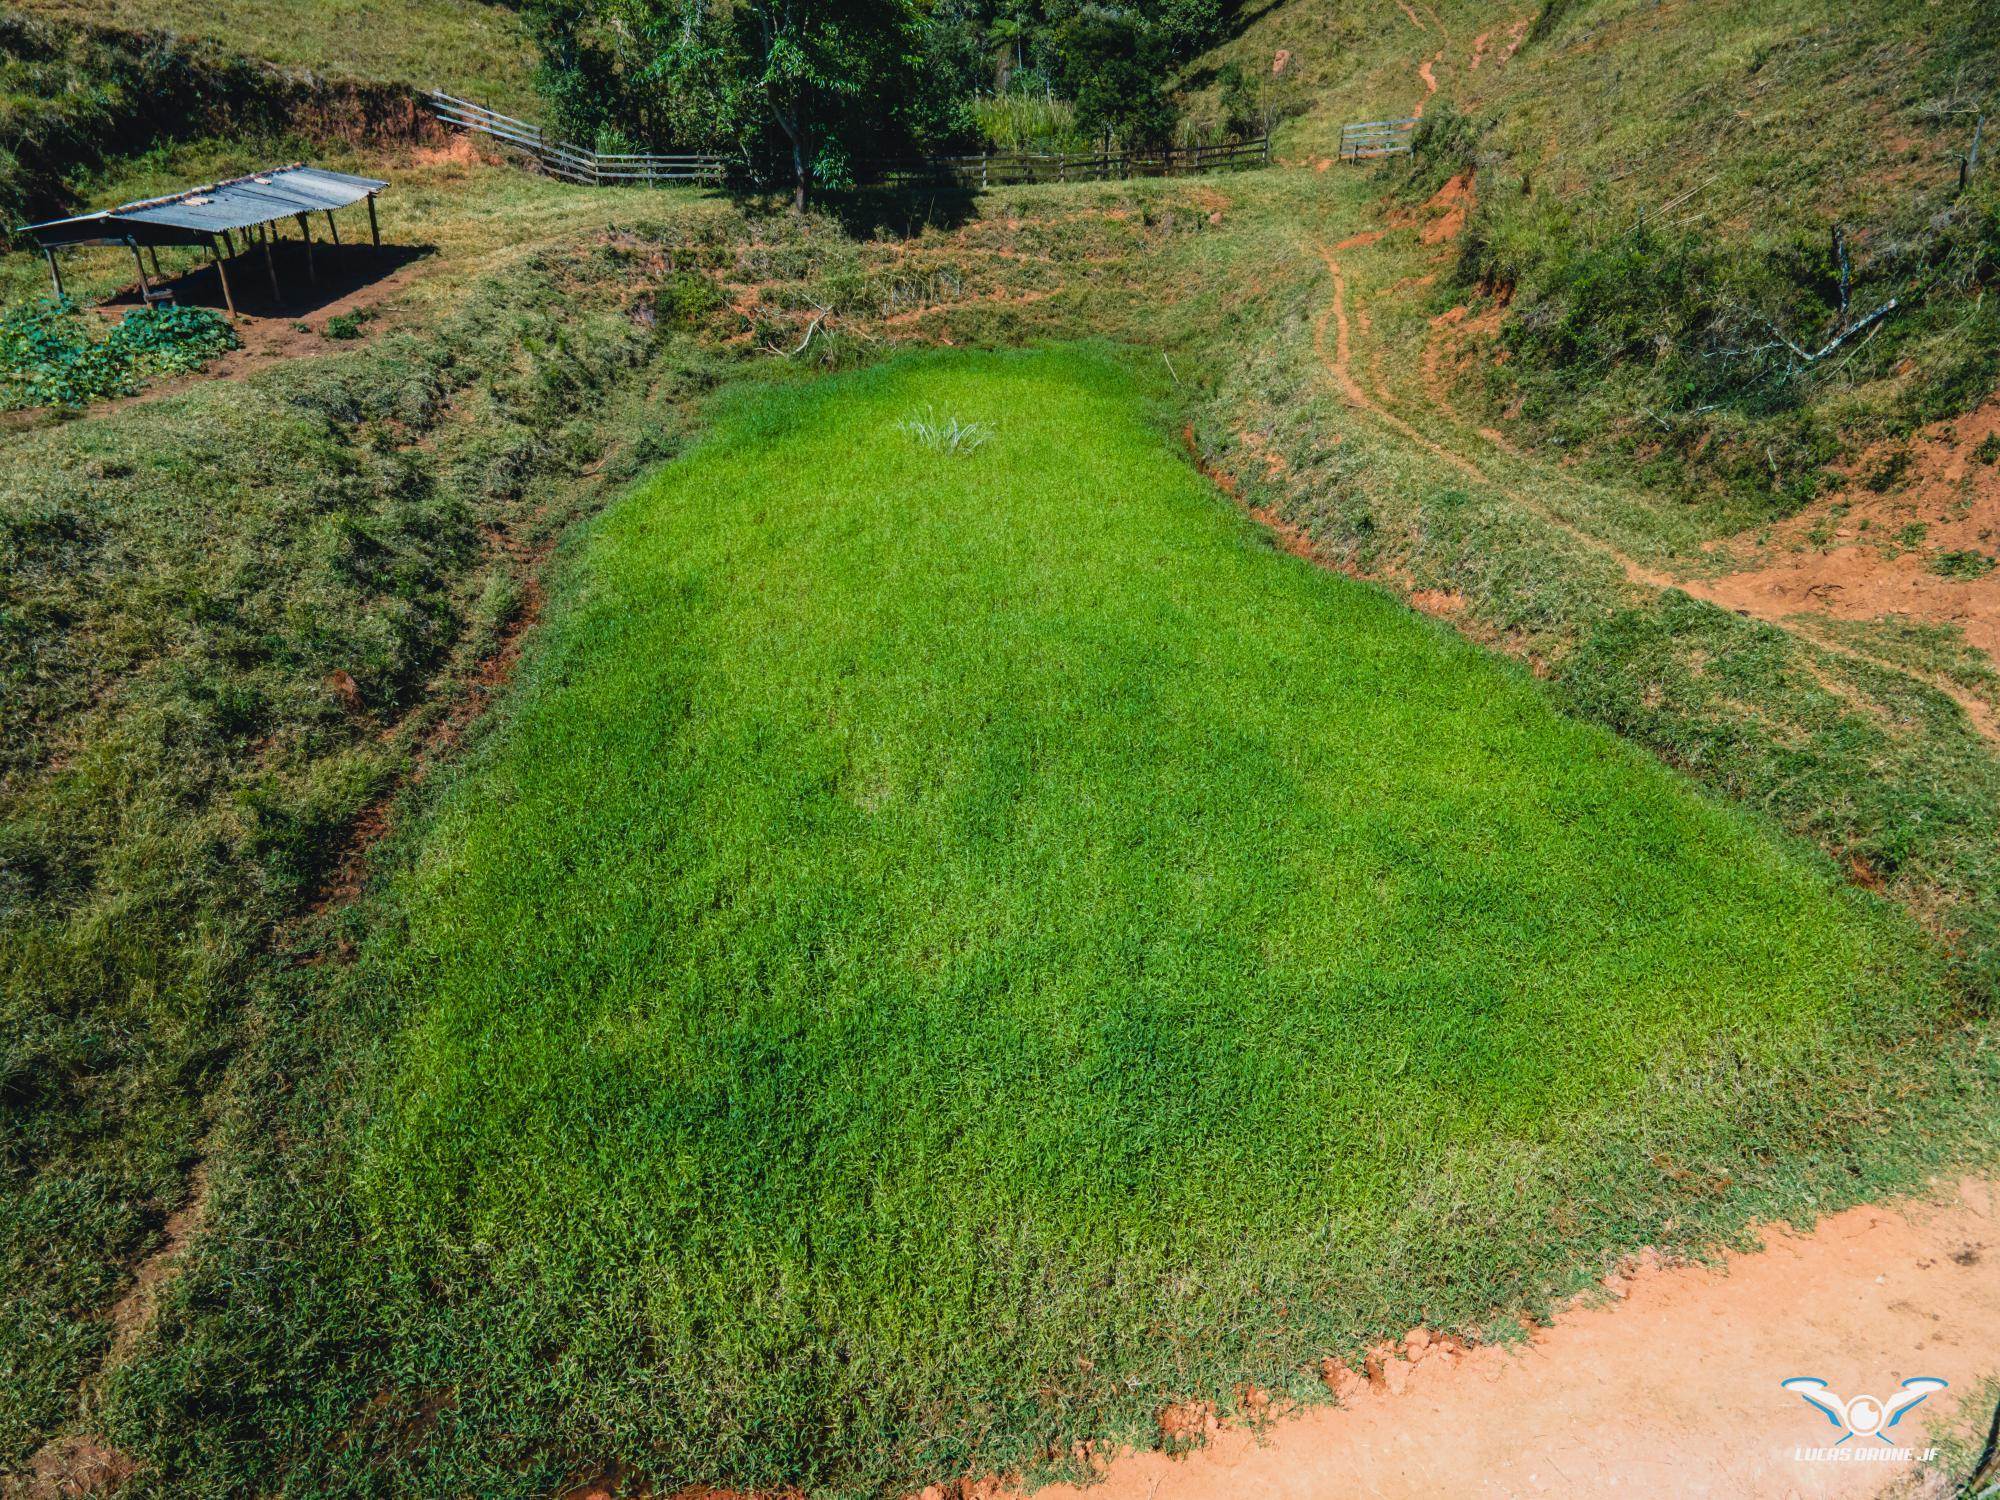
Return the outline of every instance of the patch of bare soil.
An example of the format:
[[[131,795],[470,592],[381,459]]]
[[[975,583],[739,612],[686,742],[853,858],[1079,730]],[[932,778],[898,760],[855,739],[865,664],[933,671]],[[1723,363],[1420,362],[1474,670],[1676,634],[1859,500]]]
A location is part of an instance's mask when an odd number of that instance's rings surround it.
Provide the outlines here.
[[[1424,211],[1433,216],[1419,233],[1420,243],[1430,246],[1456,239],[1463,230],[1474,199],[1475,169],[1468,168],[1447,181],[1424,205]]]
[[[7,1500],[78,1500],[83,1497],[107,1494],[124,1484],[137,1469],[128,1457],[88,1437],[58,1439],[44,1445],[34,1456],[25,1472],[0,1486],[0,1493]]]
[[[427,268],[424,256],[400,247],[319,245],[314,255],[317,278],[307,275],[301,242],[287,239],[274,247],[272,263],[283,296],[273,297],[270,273],[259,252],[240,254],[230,265],[231,285],[237,293],[238,310],[231,321],[241,345],[212,361],[202,370],[156,382],[135,395],[93,404],[91,414],[157,400],[199,383],[220,379],[239,379],[278,360],[324,354],[349,346],[326,336],[327,320],[359,311],[380,313]],[[158,284],[173,289],[180,305],[227,311],[214,267],[204,266]],[[136,283],[102,305],[100,312],[113,320],[141,304]],[[385,324],[370,324],[370,336]]]
[[[1801,576],[1798,570],[1831,568],[1830,553],[1816,560],[1802,554],[1765,568],[1712,579],[1682,578],[1640,561],[1562,517],[1521,486],[1499,485],[1474,458],[1421,432],[1392,408],[1388,398],[1369,394],[1356,377],[1344,271],[1332,249],[1313,243],[1333,282],[1333,299],[1314,319],[1315,356],[1344,399],[1479,483],[1492,485],[1525,510],[1616,562],[1633,585],[1658,590],[1673,588],[1802,635],[1830,654],[1866,661],[1877,660],[1850,644],[1799,630],[1797,617],[1808,610],[1806,589],[1814,583],[1841,584],[1810,597],[1823,601],[1847,593],[1839,578]],[[1880,591],[1853,587],[1853,618],[1874,619],[1891,612],[1932,619],[1948,618],[1965,627],[1967,639],[1992,653],[2000,614],[2000,568],[1980,579],[1945,578],[1906,554],[1899,569],[1878,579]],[[1976,446],[2000,427],[2000,397],[1936,435],[1954,451],[1941,472],[1951,508],[1936,530],[1938,546],[1946,549],[2000,537],[2000,465],[1986,466],[1975,457]],[[1952,681],[1915,672],[1902,664],[1876,662],[1921,679],[1959,704],[1975,730],[1990,740],[2000,740],[2000,719],[1985,701]],[[1925,459],[1912,457],[1896,499],[1915,504]],[[1952,601],[1952,613],[1882,602],[1888,597]],[[1470,189],[1470,181],[1455,191],[1450,183],[1424,207],[1456,201]],[[1510,455],[1514,450],[1495,434],[1482,429],[1482,436]],[[1798,524],[1815,525],[1816,510]],[[1891,530],[1876,532],[1888,542]]]
[[[410,149],[409,158],[412,165],[422,167],[452,166],[457,167],[469,167],[502,159],[498,151],[482,150],[470,134],[458,132],[450,135],[441,143],[434,145],[418,145]]]
[[[1454,591],[1437,589],[1419,589],[1409,594],[1407,602],[1421,612],[1441,618],[1450,618],[1462,613],[1466,606],[1466,601],[1462,595]]]
[[[1242,1425],[1221,1426],[1196,1453],[1121,1453],[1088,1490],[1060,1484],[1037,1492],[1039,1500],[1269,1500],[1363,1495],[1385,1500],[1434,1500],[1438,1496],[1513,1495],[1596,1500],[1611,1494],[1744,1500],[1831,1500],[1878,1495],[1926,1463],[1805,1461],[1800,1452],[1832,1448],[1842,1431],[1778,1382],[1813,1375],[1842,1397],[1887,1397],[1905,1379],[1924,1374],[1951,1382],[1889,1434],[1914,1454],[1924,1451],[1924,1427],[1949,1416],[1983,1377],[2000,1369],[2000,1214],[1993,1183],[1966,1181],[1942,1203],[1854,1209],[1823,1220],[1808,1234],[1774,1226],[1757,1252],[1729,1255],[1718,1267],[1666,1266],[1640,1256],[1606,1277],[1600,1288],[1515,1346],[1467,1347],[1424,1329],[1368,1352],[1363,1373],[1329,1358],[1319,1373],[1341,1404],[1286,1416],[1260,1434]],[[1164,1410],[1175,1414],[1176,1435],[1188,1432],[1187,1406]],[[1874,1437],[1856,1436],[1845,1447],[1886,1448]]]
[[[1199,1446],[1213,1439],[1221,1431],[1217,1410],[1213,1401],[1188,1401],[1168,1405],[1161,1410],[1157,1419],[1161,1445],[1171,1453]]]
[[[1941,552],[1970,552],[2000,557],[2000,462],[1986,463],[1977,456],[1982,443],[2000,444],[2000,395],[1954,421],[1936,424],[1897,449],[1873,449],[1855,465],[1857,478],[1774,531],[1766,544],[1741,536],[1726,544],[1732,554],[1756,558],[1755,564],[1707,582],[1700,591],[1720,604],[1756,613],[1815,614],[1845,620],[1874,620],[1893,613],[1926,622],[1958,625],[1969,643],[2000,661],[2000,568],[1977,578],[1945,576],[1931,566]],[[1862,477],[1893,461],[1903,466],[1901,475],[1878,493]]]
[[[1418,74],[1425,88],[1425,97],[1419,100],[1412,110],[1412,118],[1421,118],[1430,97],[1436,93],[1438,85],[1434,72],[1434,65],[1442,60],[1444,54],[1441,49],[1433,58],[1419,65]]]
[[[165,1220],[163,1244],[139,1265],[131,1286],[113,1307],[109,1316],[115,1333],[106,1366],[114,1367],[125,1359],[154,1317],[161,1292],[174,1275],[180,1256],[205,1223],[208,1199],[207,1167],[199,1161],[189,1175],[186,1205]]]

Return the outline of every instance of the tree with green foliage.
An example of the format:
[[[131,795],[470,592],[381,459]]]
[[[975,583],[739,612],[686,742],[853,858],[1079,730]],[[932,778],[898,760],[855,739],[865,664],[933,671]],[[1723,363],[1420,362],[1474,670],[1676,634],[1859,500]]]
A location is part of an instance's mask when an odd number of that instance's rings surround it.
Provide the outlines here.
[[[752,177],[783,176],[801,208],[812,189],[847,185],[857,156],[934,149],[975,135],[971,101],[1008,78],[1036,74],[1037,86],[1069,97],[1089,132],[1137,146],[1170,136],[1176,115],[1166,92],[1176,70],[1222,35],[1228,0],[1172,0],[1145,9],[1066,0],[525,0],[522,14],[543,55],[539,81],[559,131],[606,151],[670,146],[740,152]]]
[[[900,143],[910,132],[909,106],[931,96],[917,84],[924,65],[924,14],[916,0],[545,0],[531,0],[522,12],[542,51],[541,85],[562,129],[595,140],[740,149],[752,167],[784,159],[801,209],[812,186],[839,186],[851,180],[851,161],[858,148]]]
[[[753,21],[746,30],[753,41],[743,58],[743,80],[785,137],[793,167],[796,207],[803,210],[811,182],[839,186],[851,181],[851,142],[878,133],[895,111],[891,104],[914,79],[919,58],[921,16],[913,0],[748,0],[743,9]],[[870,120],[871,103],[878,117]]]
[[[1052,29],[1051,46],[1058,82],[1075,102],[1080,122],[1093,133],[1133,144],[1151,144],[1169,135],[1175,114],[1163,88],[1169,64],[1161,32],[1131,12],[1092,7],[1075,14]]]

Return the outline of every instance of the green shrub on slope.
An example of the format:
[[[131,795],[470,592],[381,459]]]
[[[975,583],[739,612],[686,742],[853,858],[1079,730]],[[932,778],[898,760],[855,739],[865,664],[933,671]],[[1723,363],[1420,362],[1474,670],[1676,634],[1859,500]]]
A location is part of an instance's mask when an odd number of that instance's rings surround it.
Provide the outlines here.
[[[200,370],[213,358],[241,343],[228,323],[210,310],[172,305],[134,309],[100,336],[100,324],[65,298],[29,304],[0,314],[0,409],[17,406],[79,407],[97,399],[133,394],[151,377]]]

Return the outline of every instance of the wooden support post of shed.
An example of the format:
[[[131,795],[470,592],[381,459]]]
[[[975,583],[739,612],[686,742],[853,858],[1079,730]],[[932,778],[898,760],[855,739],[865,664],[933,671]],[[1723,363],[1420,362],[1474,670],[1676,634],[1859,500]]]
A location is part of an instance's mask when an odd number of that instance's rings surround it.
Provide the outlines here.
[[[45,247],[45,255],[47,259],[56,297],[60,302],[66,295],[54,249]]]
[[[377,247],[381,244],[375,204],[375,194],[371,191],[367,196],[367,203],[372,243]]]
[[[222,255],[215,236],[211,235],[209,239],[209,248],[216,267],[227,312],[232,319],[236,316],[236,310],[227,274],[225,261]]]
[[[274,226],[259,226],[263,229],[262,241],[269,279],[274,302],[282,302],[282,297],[276,272],[272,244],[274,237]]]
[[[302,212],[296,216],[301,228],[305,249],[305,256],[309,279],[313,283],[317,284],[317,275],[313,255],[313,243],[311,238],[309,214]]]
[[[338,247],[340,243],[338,236],[337,226],[333,212],[330,208],[325,214],[331,239],[333,245]]]
[[[150,307],[153,299],[150,283],[147,278],[139,246],[135,240],[128,238],[126,242],[133,255],[138,277],[143,306]]]

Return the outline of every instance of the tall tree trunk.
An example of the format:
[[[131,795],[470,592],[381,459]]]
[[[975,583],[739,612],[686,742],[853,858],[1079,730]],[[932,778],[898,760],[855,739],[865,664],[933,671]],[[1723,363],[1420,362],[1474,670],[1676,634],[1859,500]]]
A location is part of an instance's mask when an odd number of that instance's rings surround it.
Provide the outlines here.
[[[808,179],[803,129],[796,115],[773,106],[773,118],[786,135],[791,147],[795,176],[794,206],[797,212],[803,213],[807,205]]]

